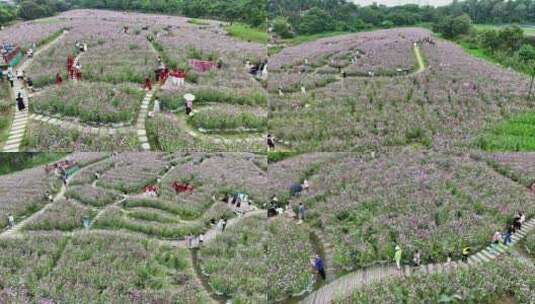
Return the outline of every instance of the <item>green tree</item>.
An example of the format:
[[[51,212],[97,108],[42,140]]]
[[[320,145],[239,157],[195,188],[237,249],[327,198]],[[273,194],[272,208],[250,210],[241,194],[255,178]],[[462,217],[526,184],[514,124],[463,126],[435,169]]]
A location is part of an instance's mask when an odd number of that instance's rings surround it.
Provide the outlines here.
[[[299,33],[306,34],[314,34],[318,33],[331,31],[335,30],[336,25],[333,18],[325,11],[319,8],[315,7],[306,12],[300,21],[298,28]]]
[[[284,38],[291,38],[293,35],[292,29],[290,23],[289,23],[287,18],[283,17],[278,17],[274,19],[272,23],[273,31],[281,37]]]
[[[457,17],[446,17],[441,20],[433,25],[433,30],[442,34],[446,38],[451,39],[456,38],[461,35],[468,34],[472,27],[472,22],[470,16],[464,14]]]
[[[37,4],[36,2],[30,0],[26,0],[20,3],[18,14],[22,19],[29,20],[45,17],[49,15],[48,9],[45,6]]]

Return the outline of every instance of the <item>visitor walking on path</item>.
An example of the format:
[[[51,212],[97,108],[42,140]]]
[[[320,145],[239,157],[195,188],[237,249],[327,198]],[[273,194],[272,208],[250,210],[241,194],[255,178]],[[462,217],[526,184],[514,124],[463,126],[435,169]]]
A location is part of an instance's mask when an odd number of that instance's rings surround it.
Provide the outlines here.
[[[275,149],[275,145],[274,138],[271,134],[268,134],[267,137],[267,141],[268,149],[271,150]]]
[[[504,246],[505,245],[507,246],[512,243],[512,236],[514,232],[514,228],[513,225],[509,225],[503,239]]]
[[[396,263],[396,266],[398,270],[401,270],[401,266],[402,250],[400,246],[398,245],[396,245],[395,250],[394,259]]]
[[[470,257],[471,251],[471,247],[467,246],[468,247],[463,248],[462,253],[462,260],[465,262],[467,262],[469,255]]]
[[[311,263],[315,270],[318,271],[318,272],[323,280],[326,280],[326,275],[323,262],[321,258],[317,253],[311,260]]]
[[[299,202],[298,213],[298,217],[299,223],[303,222],[304,220],[305,212],[305,208],[302,202],[300,204]]]
[[[151,91],[152,90],[152,86],[151,81],[149,77],[146,77],[144,82],[144,86],[143,89],[147,91]]]
[[[7,76],[7,77],[10,83],[10,87],[13,88],[14,84],[14,77],[11,67],[8,69]]]
[[[59,87],[62,83],[63,80],[59,72],[57,74],[56,72],[56,77],[55,84]]]
[[[10,213],[8,216],[8,223],[10,228],[12,229],[15,225],[15,223],[14,216]]]
[[[18,110],[21,111],[23,111],[26,107],[24,103],[23,96],[22,98],[21,92],[18,92],[17,95],[16,101]]]
[[[414,264],[416,267],[420,266],[421,262],[421,255],[419,250],[417,249],[415,253],[414,252],[413,260]]]
[[[222,227],[221,232],[224,232],[227,224],[227,222],[223,217],[222,222]]]
[[[493,236],[492,238],[492,242],[493,246],[497,246],[502,240],[502,234],[498,231],[496,231]]]

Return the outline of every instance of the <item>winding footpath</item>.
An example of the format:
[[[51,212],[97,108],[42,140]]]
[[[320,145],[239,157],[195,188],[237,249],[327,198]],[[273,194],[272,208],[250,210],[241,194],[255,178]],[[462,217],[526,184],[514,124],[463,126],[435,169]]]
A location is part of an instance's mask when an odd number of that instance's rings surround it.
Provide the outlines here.
[[[24,84],[22,80],[15,78],[14,81],[14,85],[12,89],[13,95],[16,98],[18,92],[20,92],[26,107],[23,111],[19,111],[15,102],[15,115],[9,132],[9,136],[3,147],[2,152],[18,152],[26,130],[29,116],[29,102],[28,93],[24,87]],[[66,35],[67,31],[64,31],[63,33],[53,40],[40,48],[34,53],[33,57],[26,60],[18,67],[15,69],[25,71],[33,61],[34,57],[45,51],[55,44]]]
[[[267,211],[262,209],[251,211],[246,213],[241,216],[235,217],[227,221],[226,229],[236,225],[244,219],[254,216],[267,215]],[[219,235],[223,233],[215,226],[208,230],[204,234],[204,242],[205,244],[216,238]],[[187,240],[179,240],[175,241],[165,240],[160,240],[160,244],[168,245],[173,247],[188,248]]]
[[[414,267],[404,266],[400,272],[395,266],[380,266],[356,271],[341,277],[325,285],[312,293],[301,302],[307,304],[324,304],[331,303],[335,300],[349,297],[355,289],[379,282],[385,279],[392,278],[401,278],[419,274],[431,274],[451,271],[460,268],[469,268],[473,266],[489,262],[506,252],[522,239],[530,232],[535,230],[535,217],[524,224],[521,230],[516,232],[512,238],[512,242],[508,247],[501,244],[496,246],[490,245],[484,249],[472,255],[468,258],[467,262],[455,261],[449,263],[442,263],[423,265],[419,267]]]

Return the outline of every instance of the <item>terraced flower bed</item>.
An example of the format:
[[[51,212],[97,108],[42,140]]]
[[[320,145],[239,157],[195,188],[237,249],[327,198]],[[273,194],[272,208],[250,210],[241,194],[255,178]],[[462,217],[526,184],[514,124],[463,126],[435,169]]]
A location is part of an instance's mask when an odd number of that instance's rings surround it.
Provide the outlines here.
[[[163,303],[198,303],[207,301],[206,294],[193,278],[186,251],[168,248],[146,240],[124,237],[118,234],[104,232],[76,235],[71,239],[53,235],[31,237],[28,241],[12,240],[0,240],[0,268],[2,273],[0,293],[7,302],[63,302],[67,303],[76,302],[110,301],[136,303],[158,302]]]
[[[82,219],[86,216],[90,216],[90,209],[83,205],[74,203],[74,202],[66,200],[62,200],[55,202],[53,206],[49,208],[42,214],[32,219],[28,224],[24,226],[24,230],[52,230],[71,231],[82,227]]]
[[[69,27],[68,21],[64,18],[59,18],[52,22],[40,22],[36,20],[23,22],[19,22],[0,31],[0,41],[7,41],[21,46],[25,49],[31,47],[33,43],[38,44],[46,37],[52,36],[55,33],[65,28]]]
[[[145,219],[138,219],[130,217],[126,212],[120,208],[114,206],[104,211],[104,213],[95,222],[93,226],[96,228],[100,228],[110,230],[126,230],[143,234],[154,237],[162,238],[183,239],[186,235],[193,234],[197,235],[204,231],[206,227],[203,223],[199,222],[183,223],[185,224],[149,221]]]
[[[36,57],[36,61],[32,65],[28,71],[32,76],[36,87],[42,87],[53,84],[55,80],[55,74],[59,72],[67,79],[65,66],[68,55],[76,56],[78,51],[75,47],[75,41],[84,42],[88,45],[88,52],[83,54],[80,58],[84,78],[92,81],[105,82],[117,84],[125,82],[142,83],[143,79],[151,73],[156,64],[156,54],[150,50],[146,36],[149,32],[123,34],[122,29],[125,25],[135,28],[142,20],[146,21],[149,17],[139,14],[128,16],[121,16],[117,13],[102,11],[98,13],[90,10],[74,10],[62,13],[59,18],[68,20],[69,32],[59,43],[48,51],[45,56]]]
[[[167,176],[162,182],[161,187],[161,197],[170,200],[191,200],[200,199],[201,202],[206,200],[204,196],[210,197],[213,195],[219,196],[226,192],[237,192],[242,191],[246,192],[253,201],[259,202],[263,202],[267,200],[269,196],[264,190],[267,182],[265,172],[256,164],[265,162],[264,156],[247,153],[214,153],[210,154],[198,153],[194,153],[187,157],[188,161],[182,164],[178,164]],[[178,195],[172,186],[174,181],[181,182],[186,182],[192,184],[196,190],[189,194],[182,193]],[[200,197],[198,192],[203,193]]]
[[[60,126],[40,122],[30,121],[22,144],[23,150],[42,151],[48,150],[59,151],[104,151],[108,152],[113,151],[135,151],[139,150],[140,144],[137,136],[134,131],[123,133],[116,133],[112,135],[95,134],[89,129],[82,131],[75,129],[67,129]]]
[[[312,285],[314,277],[309,266],[309,259],[313,253],[307,231],[300,226],[281,218],[268,222],[264,218],[253,217],[243,220],[239,225],[228,228],[224,233],[199,250],[199,261],[203,272],[207,275],[210,286],[217,292],[228,296],[234,301],[246,303],[271,303],[276,300],[284,299],[293,294],[298,294]]]
[[[37,113],[49,116],[59,115],[74,118],[78,121],[94,125],[99,124],[123,123],[132,124],[137,115],[140,103],[143,97],[144,93],[137,88],[128,85],[114,86],[110,84],[102,83],[92,83],[88,82],[74,83],[71,82],[61,86],[59,89],[51,88],[40,94],[35,97],[30,105],[30,110]]]
[[[23,217],[30,215],[43,207],[47,202],[45,195],[47,191],[53,193],[58,192],[61,186],[61,181],[55,176],[46,174],[45,170],[41,167],[24,170],[7,175],[0,176],[0,228],[7,226],[7,215],[11,213],[15,218],[16,223]]]
[[[264,132],[266,128],[267,118],[267,113],[264,108],[257,107],[222,105],[214,105],[202,108],[196,113],[188,119],[188,123],[199,130],[203,130],[210,133],[217,132]]]
[[[97,182],[98,187],[110,188],[125,193],[136,193],[141,191],[145,186],[155,182],[159,174],[163,174],[166,168],[169,164],[166,160],[163,154],[155,153],[125,153],[113,158],[113,166],[104,172],[101,177]]]
[[[70,187],[66,193],[65,192],[66,197],[74,199],[80,202],[91,206],[98,207],[103,207],[113,203],[121,198],[121,196],[118,192],[97,187],[93,187],[89,185],[83,186],[74,186]]]

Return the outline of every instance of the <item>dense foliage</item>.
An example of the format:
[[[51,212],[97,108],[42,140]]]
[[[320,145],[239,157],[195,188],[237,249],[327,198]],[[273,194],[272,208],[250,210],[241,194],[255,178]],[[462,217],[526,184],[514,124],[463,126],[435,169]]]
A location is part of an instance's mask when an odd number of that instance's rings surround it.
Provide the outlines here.
[[[379,27],[386,28],[394,26],[403,26],[430,23],[442,22],[448,19],[453,19],[464,14],[470,17],[474,23],[491,23],[495,24],[510,23],[532,23],[535,19],[535,0],[517,0],[511,1],[497,0],[481,0],[455,1],[450,5],[441,7],[421,6],[413,4],[391,7],[375,4],[368,6],[360,6],[349,1],[343,1],[333,0],[329,1],[315,0],[292,1],[288,0],[279,1],[271,0],[268,5],[268,11],[270,19],[276,21],[272,25],[274,31],[284,38],[288,31],[287,27],[291,27],[296,34],[310,34],[331,31],[355,31]],[[281,20],[275,17],[283,17],[287,24],[282,26]]]
[[[243,22],[256,27],[260,26],[264,23],[266,16],[266,1],[248,0],[180,0],[164,1],[160,0],[138,1],[123,1],[117,0],[113,1],[93,0],[24,0],[18,2],[17,7],[6,5],[0,6],[0,23],[4,23],[12,20],[18,17],[27,20],[35,19],[53,15],[57,12],[65,11],[70,9],[81,8],[108,9],[126,11],[156,12],[168,14],[183,15],[194,18],[205,17],[219,19],[231,22],[238,21]]]

